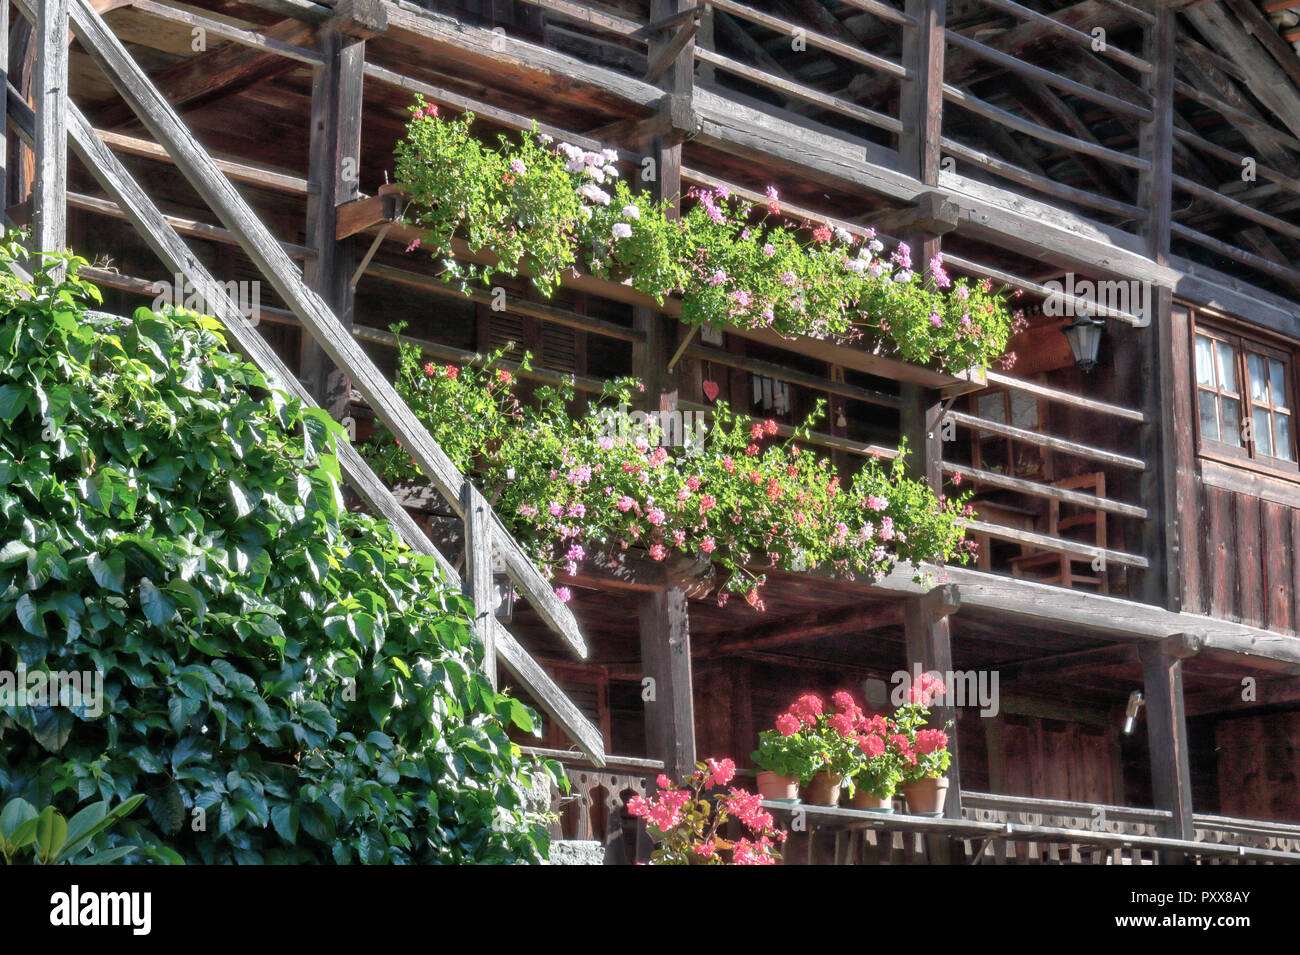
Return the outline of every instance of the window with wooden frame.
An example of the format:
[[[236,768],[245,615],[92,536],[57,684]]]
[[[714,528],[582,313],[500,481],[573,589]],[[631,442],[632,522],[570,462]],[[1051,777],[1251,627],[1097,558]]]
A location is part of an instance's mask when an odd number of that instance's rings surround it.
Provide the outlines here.
[[[1294,421],[1295,387],[1292,353],[1218,327],[1196,323],[1194,339],[1194,368],[1196,387],[1196,406],[1202,453],[1250,462],[1274,469],[1298,472]]]

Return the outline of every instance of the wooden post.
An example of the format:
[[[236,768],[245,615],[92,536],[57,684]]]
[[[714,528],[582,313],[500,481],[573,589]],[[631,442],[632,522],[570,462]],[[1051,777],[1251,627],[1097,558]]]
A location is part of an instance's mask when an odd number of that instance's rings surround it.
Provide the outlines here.
[[[365,41],[349,38],[336,29],[326,29],[321,36],[321,50],[326,62],[315,70],[312,93],[309,171],[310,189],[307,208],[307,243],[317,254],[304,265],[304,276],[310,287],[320,295],[347,329],[353,325],[354,292],[349,283],[355,264],[350,239],[336,240],[337,206],[359,197],[359,180]],[[337,421],[347,416],[351,386],[347,376],[332,363],[320,344],[308,335],[302,341],[300,379]]]
[[[1182,660],[1198,652],[1200,644],[1197,638],[1188,634],[1177,634],[1162,641],[1144,644],[1140,652],[1143,666],[1145,701],[1153,793],[1155,808],[1172,812],[1172,817],[1163,835],[1191,841],[1194,837],[1189,744],[1186,726],[1182,677]],[[1162,862],[1175,864],[1185,861],[1181,853],[1162,854]]]
[[[902,65],[912,73],[911,78],[901,83],[899,152],[903,170],[928,185],[935,185],[938,181],[943,110],[944,46],[946,0],[906,0],[905,11],[916,20],[915,26],[904,27]]]
[[[960,602],[956,585],[941,585],[921,597],[907,598],[904,605],[904,628],[907,658],[907,673],[914,680],[919,665],[920,673],[935,672],[946,681],[953,668],[948,615],[957,609]],[[946,687],[951,692],[931,707],[930,725],[945,729],[949,738],[948,744],[951,760],[948,772],[949,786],[943,810],[944,818],[961,819],[961,796],[956,711],[951,694],[953,687]],[[960,850],[953,840],[942,837],[926,838],[931,861],[941,863],[955,861]]]
[[[661,129],[640,144],[640,148],[653,163],[653,178],[650,183],[650,193],[656,201],[670,201],[674,215],[680,210],[681,180],[681,130],[673,128],[674,118],[689,114],[694,82],[694,37],[692,33],[663,72],[659,82],[667,94],[662,113],[669,123],[667,131]],[[667,369],[667,364],[676,348],[680,323],[668,319],[652,309],[638,307],[633,310],[634,328],[645,337],[633,345],[633,372],[645,385],[647,398],[656,410],[663,407],[662,395],[676,392],[675,378]],[[649,61],[654,62],[673,50],[678,31],[694,29],[689,22],[680,22],[660,33],[649,43]],[[652,0],[648,22],[655,23],[686,12],[697,6],[696,0]],[[643,176],[643,169],[637,169],[633,175]]]
[[[474,605],[474,626],[484,645],[484,672],[493,687],[497,687],[496,651],[494,637],[495,629],[492,625],[496,603],[496,594],[492,574],[492,554],[491,533],[486,500],[471,481],[465,481],[462,490],[465,565],[462,589]]]
[[[0,100],[0,219],[3,219],[4,213],[8,206],[9,193],[8,186],[9,163],[8,148],[9,136],[7,114],[7,95],[1,95]],[[9,20],[10,6],[8,0],[0,0],[0,92],[7,92],[7,86],[9,70]]]
[[[640,639],[644,676],[653,680],[645,703],[648,750],[651,758],[663,760],[666,774],[677,780],[694,772],[696,760],[694,730],[693,695],[688,611],[686,594],[681,586],[668,585],[655,590],[644,598],[640,613]]]
[[[1177,502],[1173,402],[1166,399],[1180,384],[1174,373],[1174,358],[1166,344],[1172,340],[1172,290],[1145,284],[1147,328],[1123,331],[1116,337],[1119,348],[1134,345],[1141,356],[1139,394],[1146,421],[1141,429],[1141,443],[1150,465],[1141,477],[1141,498],[1149,513],[1142,529],[1143,554],[1151,563],[1143,575],[1139,590],[1142,600],[1177,611],[1181,609],[1180,550]],[[1172,215],[1173,100],[1176,12],[1159,4],[1154,8],[1155,20],[1145,31],[1145,57],[1156,68],[1144,78],[1144,87],[1152,96],[1153,118],[1142,126],[1139,147],[1141,156],[1151,163],[1139,178],[1138,204],[1148,212],[1142,230],[1150,257],[1160,265],[1168,264]]]
[[[36,30],[38,57],[35,90],[35,137],[36,167],[31,239],[31,252],[61,252],[66,248],[67,125],[68,42],[69,14],[68,0],[39,0],[36,6]]]

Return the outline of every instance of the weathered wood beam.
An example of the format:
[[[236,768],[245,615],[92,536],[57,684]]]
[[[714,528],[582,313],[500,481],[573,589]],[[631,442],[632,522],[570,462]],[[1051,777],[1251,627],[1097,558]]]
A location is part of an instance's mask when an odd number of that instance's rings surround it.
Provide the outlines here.
[[[324,65],[315,71],[312,90],[309,150],[309,180],[311,184],[307,202],[306,229],[307,243],[317,254],[304,270],[304,280],[324,300],[346,330],[353,326],[354,291],[349,279],[355,267],[350,242],[338,239],[338,207],[358,198],[361,155],[365,40],[351,40],[327,25],[320,36]],[[300,374],[309,390],[337,421],[347,416],[351,390],[350,378],[331,361],[321,346],[310,336],[302,337]]]
[[[69,9],[68,0],[37,0],[35,25],[36,29],[37,59],[34,81],[36,127],[34,139],[36,164],[33,203],[31,250],[34,254],[43,252],[62,253],[67,245],[66,226],[68,75],[68,37]]]
[[[491,625],[494,615],[495,591],[492,572],[492,545],[490,527],[487,517],[488,504],[481,493],[471,482],[466,481],[463,486],[461,503],[464,511],[464,541],[465,571],[462,583],[464,592],[475,608],[474,627],[484,645],[484,662],[485,674],[493,687],[497,688],[495,629]]]
[[[1047,678],[1058,678],[1081,670],[1086,671],[1101,667],[1129,664],[1136,665],[1139,661],[1139,649],[1132,644],[1120,644],[1092,649],[1052,655],[995,666],[1003,686],[1008,686],[1019,682]]]
[[[253,85],[271,79],[298,68],[299,62],[277,54],[247,48],[233,43],[209,52],[199,52],[161,71],[153,77],[154,83],[165,92],[168,100],[174,107],[196,108],[219,97],[232,96]],[[296,46],[308,44],[316,32],[311,24],[295,19],[288,19],[272,25],[264,31],[265,38]],[[113,128],[132,121],[135,117],[129,106],[119,103],[95,115],[98,126]]]
[[[801,644],[827,636],[855,632],[864,632],[901,625],[903,621],[902,607],[897,601],[881,603],[832,608],[766,623],[737,632],[729,632],[724,638],[698,646],[694,653],[695,659],[712,659],[744,652],[751,652]]]
[[[651,757],[664,760],[666,774],[677,781],[695,772],[695,742],[689,614],[685,592],[679,587],[659,588],[642,599],[639,618],[641,653],[644,675],[654,682],[645,688],[650,691],[645,707],[648,752]]]
[[[0,217],[8,204],[8,183],[10,166],[8,152],[7,90],[10,58],[9,54],[10,38],[10,9],[9,0],[0,0]]]
[[[399,436],[421,469],[454,508],[459,509],[461,488],[465,479],[350,334],[309,286],[262,222],[220,171],[163,97],[86,0],[73,0],[70,14],[73,27],[88,52],[152,132],[156,140],[173,156],[179,169],[228,228],[239,237],[245,251],[314,337],[321,341],[333,362],[351,375],[357,387],[391,432]],[[585,653],[585,642],[570,611],[555,595],[550,585],[494,513],[491,518],[494,544],[510,575],[542,618],[579,653]]]
[[[1179,634],[1173,641],[1149,644],[1141,648],[1152,785],[1155,808],[1170,812],[1172,816],[1162,836],[1190,841],[1194,834],[1190,758],[1183,693],[1182,660],[1195,651],[1195,640],[1184,641]],[[1184,861],[1182,856],[1171,853],[1161,861],[1177,863]]]
[[[1224,55],[1241,64],[1247,75],[1247,86],[1259,101],[1269,108],[1295,135],[1300,135],[1300,93],[1295,82],[1259,44],[1243,28],[1239,21],[1234,21],[1217,2],[1203,6],[1184,10],[1183,14]]]
[[[906,651],[906,671],[910,674],[935,672],[943,677],[954,670],[948,617],[944,616],[934,617],[933,608],[925,606],[924,597],[904,600],[904,624]],[[946,693],[930,706],[929,725],[946,731],[951,759],[947,775],[949,785],[942,813],[944,820],[958,820],[962,818],[961,805],[960,749],[957,728],[957,710],[950,695]],[[957,843],[935,838],[929,845],[932,861],[939,862],[953,861],[960,849]]]

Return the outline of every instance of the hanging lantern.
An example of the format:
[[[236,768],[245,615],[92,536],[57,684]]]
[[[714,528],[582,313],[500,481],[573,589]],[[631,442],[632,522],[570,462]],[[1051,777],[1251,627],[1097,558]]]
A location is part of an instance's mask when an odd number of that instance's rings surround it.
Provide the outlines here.
[[[1070,325],[1063,328],[1063,332],[1067,339],[1076,365],[1085,372],[1089,372],[1095,367],[1105,323],[1104,318],[1079,313]]]

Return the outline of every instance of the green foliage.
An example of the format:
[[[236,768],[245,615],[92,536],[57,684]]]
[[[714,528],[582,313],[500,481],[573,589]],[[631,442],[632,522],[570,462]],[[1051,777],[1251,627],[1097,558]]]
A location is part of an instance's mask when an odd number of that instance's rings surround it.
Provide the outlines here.
[[[463,284],[526,270],[542,294],[551,295],[566,272],[580,266],[602,277],[623,280],[659,301],[679,294],[684,322],[722,327],[769,328],[787,336],[863,340],[868,349],[906,361],[956,371],[989,364],[1006,350],[1013,323],[1002,294],[985,281],[949,280],[940,259],[914,267],[906,244],[888,254],[873,233],[863,239],[824,224],[786,222],[771,186],[764,206],[719,190],[692,190],[693,203],[679,219],[619,178],[616,151],[590,152],[531,132],[515,143],[502,136],[494,149],[471,136],[472,112],[450,121],[420,99],[396,152],[396,176],[413,198],[412,222],[426,232],[445,279]],[[471,253],[487,255],[476,264],[451,257],[454,239],[463,241]]]
[[[78,812],[69,820],[49,805],[38,813],[31,804],[20,798],[9,801],[0,812],[0,857],[5,865],[20,864],[19,850],[30,848],[33,862],[41,865],[67,863],[90,865],[106,864],[123,858],[137,850],[137,846],[125,845],[81,855],[95,838],[135,810],[146,797],[136,794],[109,811],[109,800],[103,800],[90,804]]]
[[[759,747],[751,753],[751,760],[760,770],[769,771],[784,778],[797,780],[804,785],[819,771],[824,768],[821,756],[822,747],[820,741],[813,734],[797,733],[785,736],[773,728],[758,733]]]
[[[753,421],[718,402],[712,410],[706,436],[670,450],[660,445],[662,427],[639,428],[626,412],[637,387],[629,380],[612,380],[584,415],[570,413],[575,397],[572,386],[536,388],[532,404],[517,400],[514,375],[491,360],[481,368],[422,363],[418,347],[402,342],[397,387],[412,410],[460,469],[475,476],[496,502],[498,513],[540,566],[552,570],[579,562],[588,551],[644,547],[655,561],[674,553],[711,560],[725,575],[722,594],[737,593],[759,608],[765,567],[801,570],[824,565],[845,575],[884,576],[899,562],[964,561],[962,499],[938,500],[927,484],[906,475],[902,457],[890,463],[868,458],[845,487],[828,459],[799,446],[817,419],[812,418],[788,441],[773,440],[777,423]],[[419,473],[408,454],[387,436],[373,446],[378,468],[389,479],[411,479]]]
[[[138,311],[130,322],[86,311],[99,293],[75,276],[83,260],[73,258],[61,283],[42,268],[29,286],[5,274],[3,264],[23,255],[12,238],[0,247],[0,648],[0,670],[51,673],[95,671],[103,677],[103,698],[79,708],[0,698],[0,795],[67,807],[89,798],[118,802],[137,792],[147,797],[148,820],[125,820],[99,837],[101,852],[128,840],[141,848],[135,859],[216,863],[537,861],[548,850],[544,821],[526,807],[534,771],[506,735],[506,722],[530,727],[529,711],[486,683],[466,601],[446,584],[432,559],[412,552],[388,525],[345,508],[335,452],[342,430],[323,413],[290,399],[226,346],[216,321],[188,313]]]

